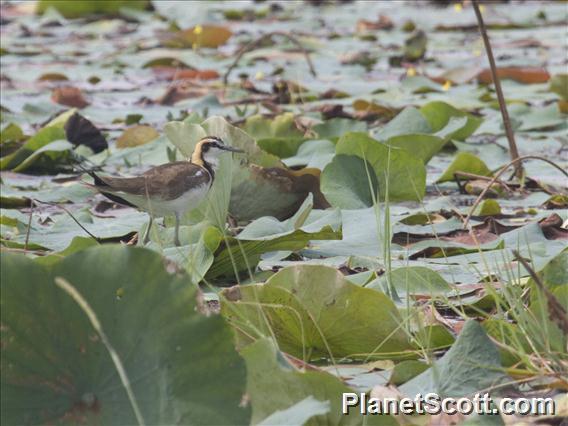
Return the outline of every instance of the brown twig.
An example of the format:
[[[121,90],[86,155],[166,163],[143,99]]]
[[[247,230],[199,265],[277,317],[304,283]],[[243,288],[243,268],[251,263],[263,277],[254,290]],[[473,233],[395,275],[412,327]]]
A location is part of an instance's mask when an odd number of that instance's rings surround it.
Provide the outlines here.
[[[497,69],[490,42],[483,19],[479,6],[478,0],[472,0],[472,4],[477,18],[480,33],[483,39],[490,67],[492,77],[496,92],[506,134],[509,146],[510,153],[512,161],[519,158],[519,152],[516,144],[512,127],[500,82],[497,71]],[[519,178],[522,176],[523,170],[521,162],[515,164],[515,176]]]
[[[517,250],[513,250],[512,253],[527,271],[539,289],[542,291],[546,298],[549,311],[549,316],[551,321],[557,324],[560,329],[568,336],[568,314],[566,310],[554,295],[544,284],[538,275],[525,259],[520,254]]]
[[[68,214],[75,223],[86,233],[98,243],[100,244],[100,239],[94,235],[83,226],[74,216],[68,209],[61,205],[55,203],[37,200],[34,199],[33,202],[38,202],[44,204],[50,205],[61,209]]]
[[[24,250],[26,250],[27,252],[28,247],[30,234],[31,230],[31,226],[32,218],[33,214],[34,202],[33,200],[30,200],[30,210],[27,227],[25,241],[24,246]]]
[[[458,182],[458,186],[462,187],[461,186],[461,183],[460,178],[466,178],[474,180],[492,181],[492,178],[487,176],[478,175],[471,173],[456,171],[454,174],[454,176]],[[506,191],[511,192],[513,191],[508,184],[507,184],[503,181],[499,179],[495,181],[503,186]]]
[[[556,168],[566,176],[568,177],[568,173],[564,169],[553,162],[543,157],[532,155],[527,155],[525,156],[519,157],[513,160],[501,168],[489,182],[487,185],[479,195],[473,204],[464,222],[463,228],[466,229],[469,223],[471,217],[476,208],[482,200],[483,198],[492,186],[507,169],[518,162],[530,159],[539,160],[543,161],[551,165]]]
[[[294,36],[284,31],[273,31],[263,35],[244,46],[238,53],[235,59],[223,76],[223,85],[227,86],[229,75],[236,66],[244,54],[254,49],[258,46],[265,40],[277,35],[287,38],[300,49],[304,56],[308,65],[311,74],[315,77],[318,76],[316,72],[308,52]]]

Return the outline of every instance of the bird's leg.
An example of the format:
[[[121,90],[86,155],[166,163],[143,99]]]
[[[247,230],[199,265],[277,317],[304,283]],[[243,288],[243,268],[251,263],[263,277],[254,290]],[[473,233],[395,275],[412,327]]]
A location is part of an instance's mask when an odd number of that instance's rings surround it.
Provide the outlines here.
[[[149,218],[150,217],[147,228],[146,228],[143,239],[143,244],[146,245],[150,240],[150,233],[153,222],[153,218],[150,214]]]
[[[180,214],[176,212],[175,215],[175,235],[174,242],[176,246],[180,246],[181,244],[179,240],[179,234],[180,218]]]

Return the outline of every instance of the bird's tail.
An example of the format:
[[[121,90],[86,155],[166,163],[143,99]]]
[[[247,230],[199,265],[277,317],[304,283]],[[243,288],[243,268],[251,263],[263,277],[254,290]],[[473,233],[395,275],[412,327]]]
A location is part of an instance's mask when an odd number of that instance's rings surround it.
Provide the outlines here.
[[[110,200],[116,203],[136,208],[136,206],[123,198],[115,194],[105,191],[105,188],[109,188],[111,186],[95,173],[94,168],[88,169],[79,163],[75,165],[81,172],[86,173],[94,179],[94,185],[84,182],[84,184],[90,187],[99,191],[103,195]]]
[[[98,187],[108,187],[109,185],[95,173],[94,169],[98,169],[98,167],[88,169],[81,164],[76,164],[75,167],[82,172],[87,174],[92,177],[94,181],[94,185]]]

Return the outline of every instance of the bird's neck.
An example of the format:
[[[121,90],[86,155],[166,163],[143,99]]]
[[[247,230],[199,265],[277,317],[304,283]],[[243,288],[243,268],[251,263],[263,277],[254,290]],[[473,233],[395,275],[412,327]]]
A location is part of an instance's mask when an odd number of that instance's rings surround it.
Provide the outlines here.
[[[207,170],[213,179],[215,175],[215,170],[218,164],[207,161],[204,157],[199,145],[198,145],[194,151],[191,157],[191,163],[199,166]]]
[[[210,163],[206,161],[202,161],[202,163],[201,167],[205,168],[209,173],[211,175],[211,179],[213,180],[215,176],[215,171],[216,167]]]

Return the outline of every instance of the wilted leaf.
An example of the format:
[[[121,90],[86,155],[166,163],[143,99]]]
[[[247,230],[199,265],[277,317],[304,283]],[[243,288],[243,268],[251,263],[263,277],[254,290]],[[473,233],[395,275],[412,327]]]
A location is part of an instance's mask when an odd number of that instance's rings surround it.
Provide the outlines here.
[[[362,99],[358,99],[353,102],[353,107],[356,111],[370,113],[382,118],[390,119],[395,116],[396,112],[391,108],[372,102],[367,101]]]
[[[131,127],[125,130],[123,134],[117,139],[116,144],[117,148],[124,148],[137,146],[145,144],[154,140],[159,137],[159,133],[155,129],[150,126],[144,125],[136,125],[138,126]]]
[[[69,80],[67,76],[63,74],[59,73],[45,73],[38,77],[37,81],[43,82],[46,81],[50,81],[48,82],[55,81],[67,81]]]
[[[182,80],[213,80],[219,78],[219,74],[216,70],[210,69],[199,70],[193,69],[183,69],[172,67],[158,66],[154,66],[152,69],[155,74],[160,78],[161,78],[173,81]]]
[[[103,151],[108,148],[108,144],[104,136],[98,128],[90,121],[78,113],[72,114],[64,124],[66,139],[75,145],[84,145],[89,147],[96,153]]]
[[[63,105],[78,108],[83,108],[89,105],[89,102],[85,98],[79,88],[68,86],[54,89],[51,98],[53,102]]]
[[[393,29],[394,25],[392,21],[387,15],[380,14],[378,20],[374,21],[370,21],[365,19],[361,19],[357,21],[356,31],[362,33],[370,31],[384,30],[388,30]]]
[[[525,84],[536,84],[549,82],[550,74],[545,69],[541,68],[517,67],[497,67],[497,75],[500,80],[509,79]],[[491,71],[490,69],[485,69],[478,74],[477,77],[478,81],[483,84],[489,84],[493,82]]]
[[[228,28],[221,26],[210,25],[200,25],[184,30],[177,32],[164,41],[164,45],[175,47],[183,47],[188,48],[197,47],[216,48],[226,43],[232,35],[232,33]]]

